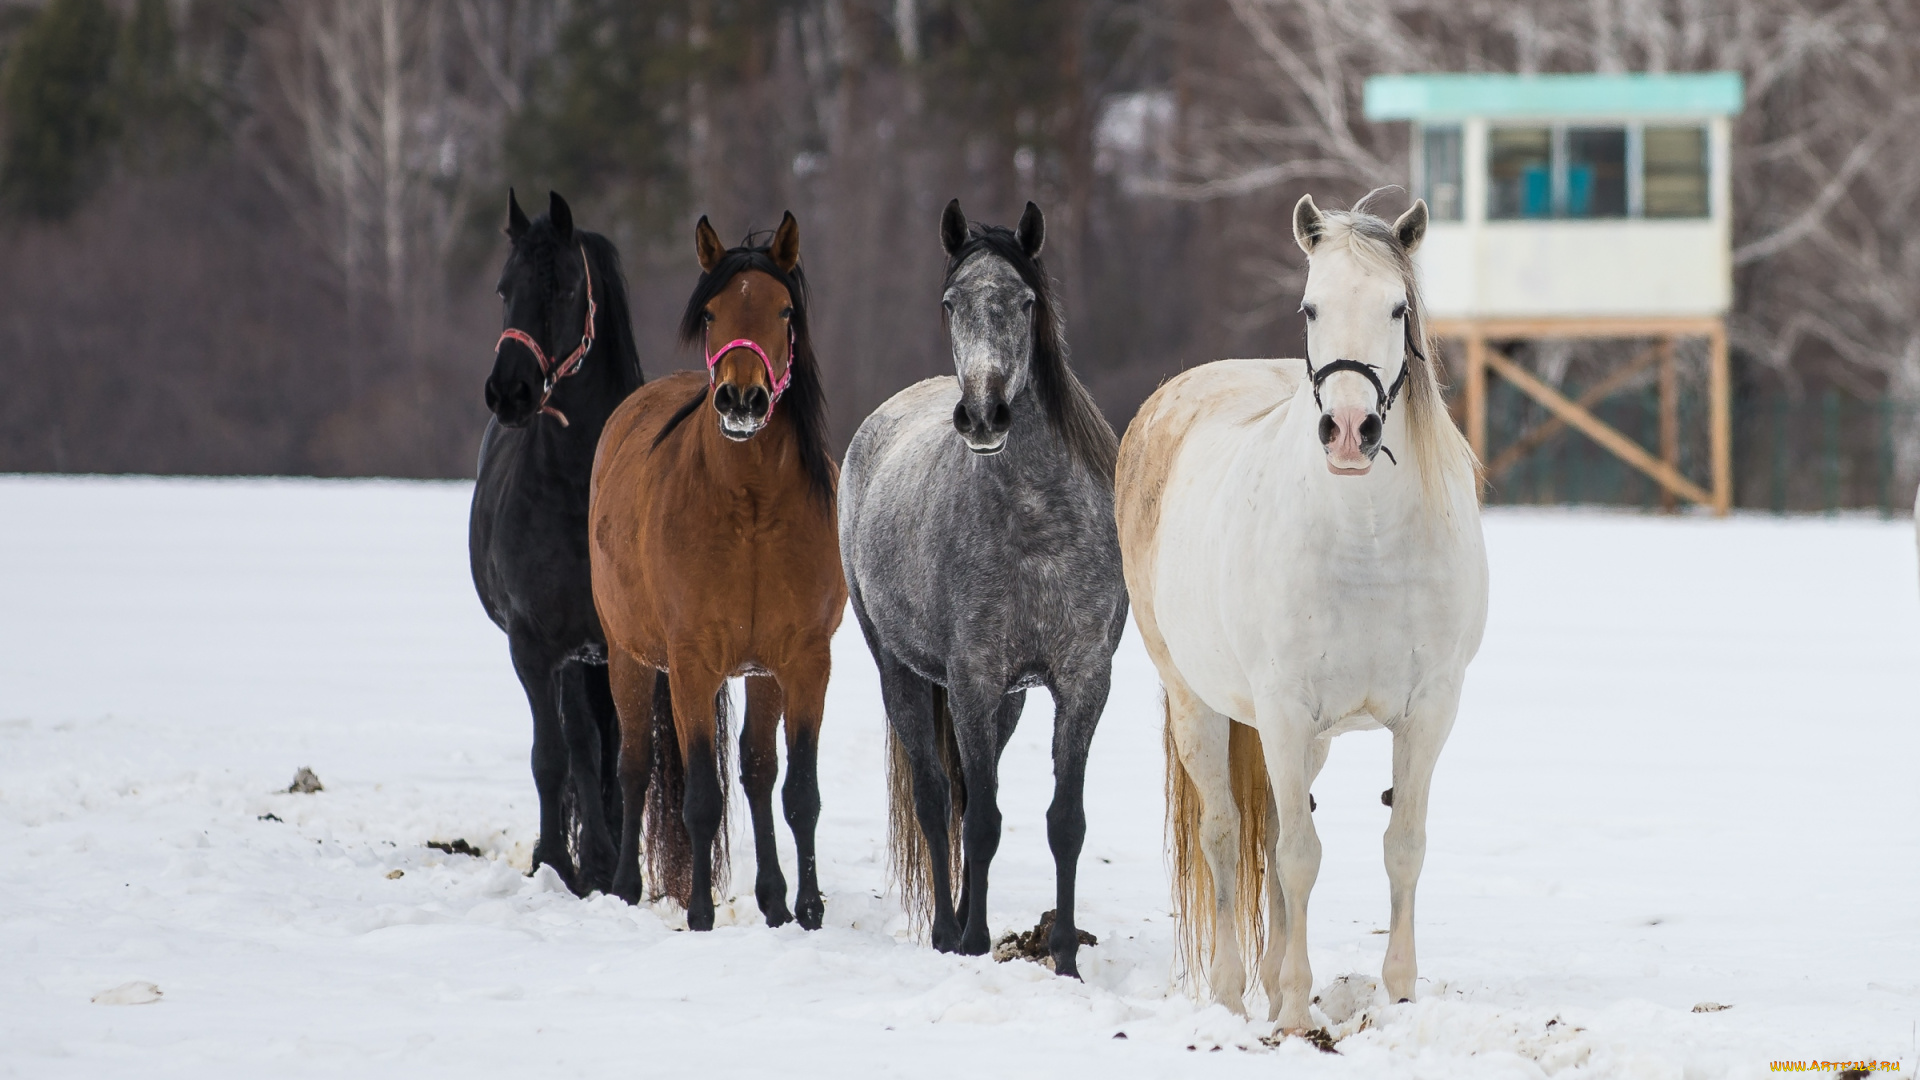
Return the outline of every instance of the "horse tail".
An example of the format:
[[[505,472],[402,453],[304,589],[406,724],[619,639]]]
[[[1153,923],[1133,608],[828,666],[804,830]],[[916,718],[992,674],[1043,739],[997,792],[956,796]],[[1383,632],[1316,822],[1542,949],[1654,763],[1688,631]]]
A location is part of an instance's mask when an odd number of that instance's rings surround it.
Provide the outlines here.
[[[1181,762],[1175,742],[1171,702],[1163,697],[1166,823],[1178,940],[1177,954],[1192,986],[1204,979],[1217,934],[1215,882],[1201,842],[1203,800],[1199,789]],[[1265,948],[1265,865],[1268,841],[1268,786],[1261,741],[1254,727],[1231,722],[1228,745],[1231,792],[1239,817],[1238,854],[1232,913],[1249,971],[1254,969]]]
[[[912,762],[903,742],[889,723],[888,789],[889,793],[889,862],[891,875],[900,893],[902,905],[916,934],[931,926],[934,907],[934,884],[930,850],[919,823],[915,805]],[[949,783],[950,809],[948,854],[950,886],[959,884],[962,865],[961,831],[965,805],[965,790],[951,712],[945,687],[933,684],[935,739]]]
[[[665,671],[656,674],[653,705],[653,763],[643,820],[646,878],[652,883],[653,895],[668,895],[687,907],[692,893],[692,841],[684,820],[686,765],[679,751],[669,681]],[[715,698],[714,761],[720,795],[720,821],[712,847],[712,879],[714,888],[724,897],[729,886],[728,804],[732,781],[729,769],[732,725],[731,695],[724,683]]]

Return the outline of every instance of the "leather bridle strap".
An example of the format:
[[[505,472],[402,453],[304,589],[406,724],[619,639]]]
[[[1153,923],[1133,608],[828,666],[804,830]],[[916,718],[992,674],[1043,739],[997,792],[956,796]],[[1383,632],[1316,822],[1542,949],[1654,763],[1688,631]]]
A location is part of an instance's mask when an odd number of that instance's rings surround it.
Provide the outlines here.
[[[1377,366],[1348,359],[1338,359],[1316,370],[1310,359],[1305,360],[1307,374],[1310,380],[1316,406],[1324,409],[1320,393],[1322,383],[1335,372],[1350,371],[1362,375],[1371,383],[1376,391],[1380,405],[1380,418],[1383,425],[1399,393],[1405,384],[1410,361],[1404,361],[1398,374],[1390,387],[1383,385],[1377,373]],[[1408,347],[1413,356],[1424,361],[1423,357],[1409,340]],[[1381,443],[1379,447],[1397,466],[1397,458]]]
[[[543,377],[543,391],[536,412],[555,417],[564,427],[570,426],[565,414],[548,403],[559,381],[578,372],[594,343],[597,317],[597,304],[594,298],[590,264],[582,244],[580,248],[588,300],[586,319],[580,344],[563,360],[554,364],[534,337],[521,330],[511,327],[504,329],[496,343],[496,354],[507,341],[515,341],[529,350],[538,362]]]

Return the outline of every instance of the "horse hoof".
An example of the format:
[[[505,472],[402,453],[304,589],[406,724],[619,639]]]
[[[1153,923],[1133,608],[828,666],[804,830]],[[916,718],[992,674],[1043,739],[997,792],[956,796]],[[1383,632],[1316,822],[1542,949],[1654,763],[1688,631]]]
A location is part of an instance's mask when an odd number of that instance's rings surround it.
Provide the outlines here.
[[[803,929],[810,931],[819,930],[823,926],[824,914],[824,902],[818,898],[798,902],[798,921]]]
[[[707,932],[713,929],[715,916],[712,908],[709,904],[704,910],[689,910],[687,914],[688,928],[693,931],[700,932]]]
[[[958,933],[951,931],[944,931],[936,926],[931,933],[931,945],[940,953],[954,953],[959,951]]]
[[[1072,952],[1064,955],[1054,954],[1054,970],[1057,975],[1077,979],[1082,979],[1077,969],[1077,958]]]
[[[766,925],[770,928],[777,928],[793,921],[793,916],[782,903],[771,910],[763,909]]]
[[[642,883],[637,873],[629,880],[624,880],[617,875],[608,890],[608,894],[616,897],[631,905],[639,905],[642,889]]]

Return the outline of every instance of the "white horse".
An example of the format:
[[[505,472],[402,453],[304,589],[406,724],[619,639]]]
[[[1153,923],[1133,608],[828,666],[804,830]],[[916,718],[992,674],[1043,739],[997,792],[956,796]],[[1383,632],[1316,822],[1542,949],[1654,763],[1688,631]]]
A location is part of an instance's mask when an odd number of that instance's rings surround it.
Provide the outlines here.
[[[1442,402],[1410,257],[1427,228],[1427,206],[1419,201],[1393,224],[1361,211],[1322,213],[1307,195],[1294,207],[1293,232],[1311,264],[1301,310],[1308,317],[1308,360],[1226,360],[1191,369],[1165,384],[1142,408],[1122,440],[1116,496],[1125,574],[1138,624],[1165,686],[1169,833],[1174,847],[1176,903],[1189,970],[1204,971],[1215,999],[1242,1013],[1248,956],[1257,957],[1270,1015],[1287,1034],[1309,1031],[1313,985],[1306,943],[1306,904],[1321,861],[1309,790],[1337,733],[1384,726],[1395,736],[1385,855],[1391,890],[1391,926],[1383,976],[1391,1000],[1412,1000],[1416,977],[1412,903],[1423,860],[1430,775],[1456,715],[1465,669],[1483,637],[1488,588],[1475,462]],[[1264,921],[1275,931],[1263,956]]]

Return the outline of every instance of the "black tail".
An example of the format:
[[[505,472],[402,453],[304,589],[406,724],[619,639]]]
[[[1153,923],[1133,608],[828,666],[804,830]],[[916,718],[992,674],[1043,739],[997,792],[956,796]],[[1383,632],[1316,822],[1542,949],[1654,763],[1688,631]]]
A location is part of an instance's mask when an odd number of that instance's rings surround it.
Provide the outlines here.
[[[889,830],[890,869],[912,926],[921,931],[931,925],[934,908],[933,876],[930,851],[915,811],[912,767],[905,746],[889,724],[888,780],[890,799]],[[945,687],[933,684],[935,739],[948,781],[951,807],[948,835],[949,883],[958,889],[963,865],[961,837],[966,794],[958,747]]]
[[[668,677],[664,671],[656,675],[653,709],[653,763],[643,820],[645,876],[653,896],[668,895],[687,906],[692,892],[692,843],[683,818],[686,793],[686,767],[679,749]],[[712,878],[715,890],[724,896],[728,886],[727,873],[730,864],[727,808],[732,782],[729,763],[732,725],[730,695],[724,683],[715,700],[714,757],[721,795],[721,818],[712,851]]]

